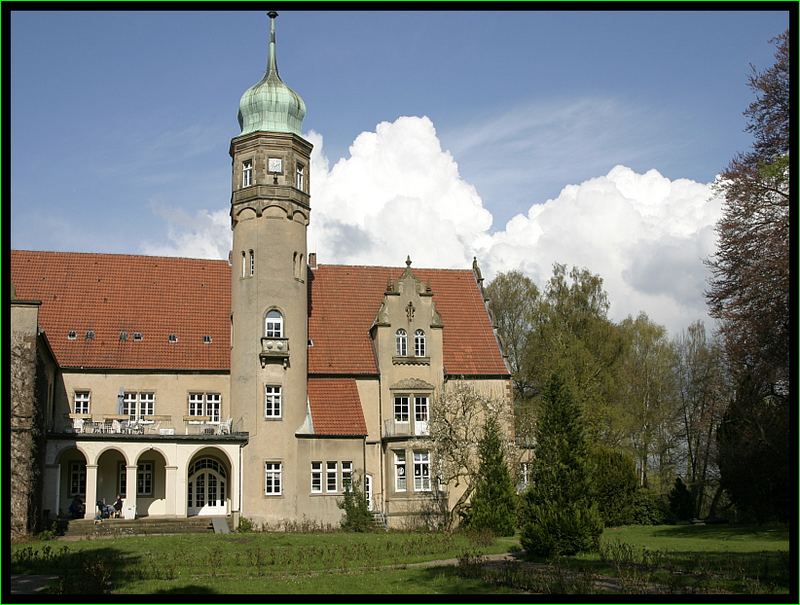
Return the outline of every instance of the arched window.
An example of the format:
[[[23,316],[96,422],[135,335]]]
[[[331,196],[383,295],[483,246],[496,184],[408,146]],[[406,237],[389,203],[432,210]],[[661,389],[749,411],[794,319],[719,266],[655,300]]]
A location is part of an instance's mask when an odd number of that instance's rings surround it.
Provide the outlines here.
[[[396,333],[396,356],[407,356],[407,332],[403,329],[399,329]]]
[[[276,310],[270,310],[265,317],[265,337],[270,338],[283,338],[283,318],[280,312]]]
[[[420,357],[426,357],[426,346],[425,335],[424,331],[420,329],[415,331],[415,356]]]

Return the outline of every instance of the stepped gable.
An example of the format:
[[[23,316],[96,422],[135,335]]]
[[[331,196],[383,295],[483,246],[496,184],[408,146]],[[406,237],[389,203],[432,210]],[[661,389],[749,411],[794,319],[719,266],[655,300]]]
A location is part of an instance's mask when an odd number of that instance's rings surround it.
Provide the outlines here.
[[[405,269],[398,267],[320,265],[313,271],[309,295],[309,336],[314,344],[309,349],[309,375],[377,375],[378,371],[369,331],[383,300],[387,282],[398,280]],[[443,323],[444,371],[446,375],[510,376],[498,347],[480,289],[471,270],[423,269],[413,268],[412,272],[420,280],[431,285],[435,305]]]

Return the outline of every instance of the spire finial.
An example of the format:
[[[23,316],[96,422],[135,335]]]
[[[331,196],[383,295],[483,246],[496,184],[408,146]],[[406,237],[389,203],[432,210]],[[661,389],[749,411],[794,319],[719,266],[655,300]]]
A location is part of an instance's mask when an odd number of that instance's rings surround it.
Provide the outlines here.
[[[278,75],[276,55],[276,43],[275,20],[279,14],[275,11],[269,11],[267,14],[270,19],[270,29],[269,50],[268,69],[268,73],[273,72]]]
[[[410,267],[412,263],[411,258],[410,260],[410,255],[408,255],[406,260],[405,263],[408,269]]]

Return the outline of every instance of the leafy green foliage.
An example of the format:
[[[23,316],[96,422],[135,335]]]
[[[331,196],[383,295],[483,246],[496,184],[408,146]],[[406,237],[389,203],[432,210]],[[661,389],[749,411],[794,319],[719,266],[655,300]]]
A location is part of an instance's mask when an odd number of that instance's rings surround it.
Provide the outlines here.
[[[589,456],[593,486],[593,497],[596,502],[605,526],[608,527],[624,525],[631,522],[638,483],[634,461],[630,456],[621,450],[600,446],[596,446],[591,449]]]
[[[650,489],[646,488],[640,488],[633,494],[631,509],[630,523],[637,525],[660,525],[668,522],[672,518],[668,510],[668,506],[664,499],[661,495]]]
[[[353,476],[351,482],[345,485],[345,489],[343,498],[337,501],[337,506],[345,512],[341,522],[342,529],[355,532],[364,532],[374,530],[374,521],[371,513],[368,508],[368,504],[366,496],[360,485],[360,481],[357,477]]]
[[[522,545],[529,553],[546,556],[557,554],[568,555],[596,549],[603,526],[597,506],[590,498],[591,485],[588,473],[588,452],[580,408],[559,376],[554,373],[544,393],[536,433],[535,457],[531,469],[531,486],[524,495],[523,526],[521,538]]]
[[[511,536],[515,533],[517,501],[518,497],[506,461],[499,423],[495,417],[489,415],[484,424],[484,430],[479,446],[480,463],[475,491],[465,520],[468,527],[473,530],[488,530],[496,535]]]

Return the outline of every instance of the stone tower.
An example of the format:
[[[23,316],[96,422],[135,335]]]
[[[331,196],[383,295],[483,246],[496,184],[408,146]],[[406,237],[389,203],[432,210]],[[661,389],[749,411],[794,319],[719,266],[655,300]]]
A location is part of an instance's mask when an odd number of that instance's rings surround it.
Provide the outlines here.
[[[270,34],[267,69],[264,77],[241,96],[238,119],[242,132],[231,141],[232,172],[231,223],[233,232],[231,302],[230,410],[235,429],[249,432],[249,443],[243,450],[241,515],[257,520],[276,521],[294,516],[301,480],[306,490],[307,474],[298,472],[296,432],[305,423],[307,407],[307,375],[308,311],[306,257],[307,228],[310,217],[309,185],[311,144],[300,136],[305,109],[304,100],[281,81],[276,63],[275,12],[270,12]]]

